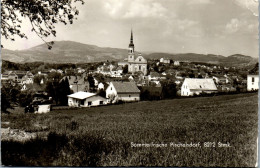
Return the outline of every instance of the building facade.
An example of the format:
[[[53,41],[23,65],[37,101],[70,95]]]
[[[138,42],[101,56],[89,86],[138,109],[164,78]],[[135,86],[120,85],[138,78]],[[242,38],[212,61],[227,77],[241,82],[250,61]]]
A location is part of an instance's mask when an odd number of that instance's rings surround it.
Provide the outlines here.
[[[85,107],[98,106],[107,104],[107,99],[96,94],[97,93],[82,92],[78,92],[70,95],[68,95],[68,106],[73,107]]]
[[[217,93],[218,91],[213,79],[211,78],[207,79],[193,78],[185,78],[185,79],[181,87],[181,96],[191,96],[198,95],[202,93],[210,94],[213,93]]]
[[[249,91],[258,90],[259,88],[259,83],[258,85],[259,81],[259,75],[247,75],[247,90]]]
[[[111,103],[114,103],[120,100],[123,101],[129,102],[132,101],[139,101],[140,99],[140,90],[139,90],[134,82],[110,82],[110,83],[106,90],[106,98],[108,98]]]

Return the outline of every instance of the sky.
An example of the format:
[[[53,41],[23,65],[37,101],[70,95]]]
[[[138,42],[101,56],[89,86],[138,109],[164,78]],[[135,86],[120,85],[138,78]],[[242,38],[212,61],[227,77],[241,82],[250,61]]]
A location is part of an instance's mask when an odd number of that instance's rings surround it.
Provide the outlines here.
[[[259,46],[258,41],[258,0],[85,0],[85,5],[77,4],[76,5],[80,12],[77,20],[72,25],[56,24],[57,36],[48,38],[47,40],[61,41],[62,40],[74,41],[89,44],[96,45],[100,47],[110,47],[127,49],[130,39],[131,28],[133,29],[134,43],[137,51],[143,51],[171,53],[189,53],[212,54],[228,56],[234,54],[242,54],[254,57],[258,57]],[[29,36],[28,40],[18,38],[13,42],[2,38],[1,42],[6,49],[19,50],[26,49],[44,43],[36,34],[31,32],[30,22],[23,18],[22,30]]]

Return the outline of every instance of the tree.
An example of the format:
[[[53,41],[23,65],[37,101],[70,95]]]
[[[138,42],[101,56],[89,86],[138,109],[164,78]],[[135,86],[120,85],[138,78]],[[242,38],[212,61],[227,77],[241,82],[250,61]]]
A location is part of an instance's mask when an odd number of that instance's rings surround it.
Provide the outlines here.
[[[102,97],[106,97],[106,91],[105,93],[104,89],[100,89],[97,94]]]
[[[71,91],[69,86],[69,82],[66,76],[65,80],[62,80],[59,84],[58,88],[58,92],[57,96],[59,100],[59,104],[62,105],[67,105],[68,103],[68,99],[67,95],[71,94]]]
[[[72,24],[79,12],[74,5],[76,2],[80,2],[84,5],[84,0],[25,0],[1,0],[1,35],[6,39],[14,41],[15,40],[15,36],[19,36],[21,38],[28,38],[26,34],[21,31],[22,18],[27,19],[30,21],[32,27],[31,31],[36,33],[47,45],[49,49],[51,49],[53,42],[47,42],[43,39],[51,35],[56,36],[55,24],[60,23],[68,24],[68,23]]]
[[[38,75],[34,76],[34,80],[33,78],[34,83],[39,84],[41,83],[41,80],[44,80],[44,75]]]
[[[128,72],[128,65],[125,65],[123,68],[123,74],[127,74]]]
[[[163,83],[162,86],[162,90],[163,98],[167,99],[168,98],[172,98],[176,97],[177,93],[176,84],[174,83]]]
[[[33,99],[33,97],[34,93],[31,91],[23,91],[19,96],[19,102],[20,106],[25,107],[31,104],[29,103],[32,103]]]
[[[6,112],[8,108],[12,108],[13,106],[13,104],[17,104],[18,100],[17,97],[19,97],[20,91],[20,87],[16,85],[12,85],[12,83],[10,82],[6,83],[4,83],[2,84],[1,93],[1,111]]]
[[[92,91],[96,90],[95,89],[95,82],[93,76],[89,75],[87,79],[89,83],[89,89]]]

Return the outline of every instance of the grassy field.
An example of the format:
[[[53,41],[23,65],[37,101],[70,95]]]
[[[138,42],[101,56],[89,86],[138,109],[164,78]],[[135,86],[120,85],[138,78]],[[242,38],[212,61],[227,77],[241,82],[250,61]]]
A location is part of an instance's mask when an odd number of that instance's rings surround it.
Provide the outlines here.
[[[258,119],[257,104],[258,98],[257,93],[246,93],[248,94],[227,95],[211,97],[201,97],[145,102],[131,103],[118,105],[87,108],[60,110],[56,110],[52,111],[48,114],[25,114],[17,112],[8,115],[2,113],[2,122],[10,122],[9,127],[15,129],[19,129],[31,132],[36,132],[39,136],[35,139],[23,143],[12,141],[2,141],[2,165],[27,166],[186,166],[190,167],[194,166],[198,167],[202,166],[227,167],[254,167],[256,160],[256,144]],[[135,143],[158,144],[164,143],[169,145],[166,147],[132,147],[131,142]],[[170,142],[177,143],[200,143],[201,147],[169,147]],[[225,143],[229,143],[231,147],[219,147],[218,142]],[[211,142],[209,147],[204,146],[204,142]],[[7,125],[2,125],[2,127],[7,127]]]

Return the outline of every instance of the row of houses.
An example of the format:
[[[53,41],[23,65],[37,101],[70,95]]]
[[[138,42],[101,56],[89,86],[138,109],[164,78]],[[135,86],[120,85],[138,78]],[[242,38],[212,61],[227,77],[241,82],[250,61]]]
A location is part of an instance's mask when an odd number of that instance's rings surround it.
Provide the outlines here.
[[[68,105],[72,107],[86,107],[104,105],[110,103],[115,103],[119,101],[131,102],[132,101],[139,101],[140,99],[140,90],[139,90],[134,82],[110,82],[109,86],[106,89],[106,97],[101,96],[96,93],[84,92],[82,91],[74,93],[70,95],[68,95]]]
[[[68,96],[68,105],[75,107],[86,107],[104,105],[110,103],[115,103],[119,101],[131,102],[132,101],[140,101],[140,91],[137,86],[135,82],[118,82],[112,81],[106,89],[106,97],[101,96],[96,93],[82,92],[84,91],[77,92]],[[191,96],[198,95],[202,93],[209,94],[219,92],[213,78],[207,78],[203,79],[199,78],[185,78],[185,79],[181,87],[181,96]],[[259,75],[248,75],[248,83],[247,90],[249,91],[254,90],[258,90],[259,84],[258,86],[259,79]]]
[[[7,71],[2,74],[1,75],[1,79],[2,81],[9,80],[13,81],[17,83],[24,84],[29,84],[33,83],[33,81],[34,75],[29,71]]]

